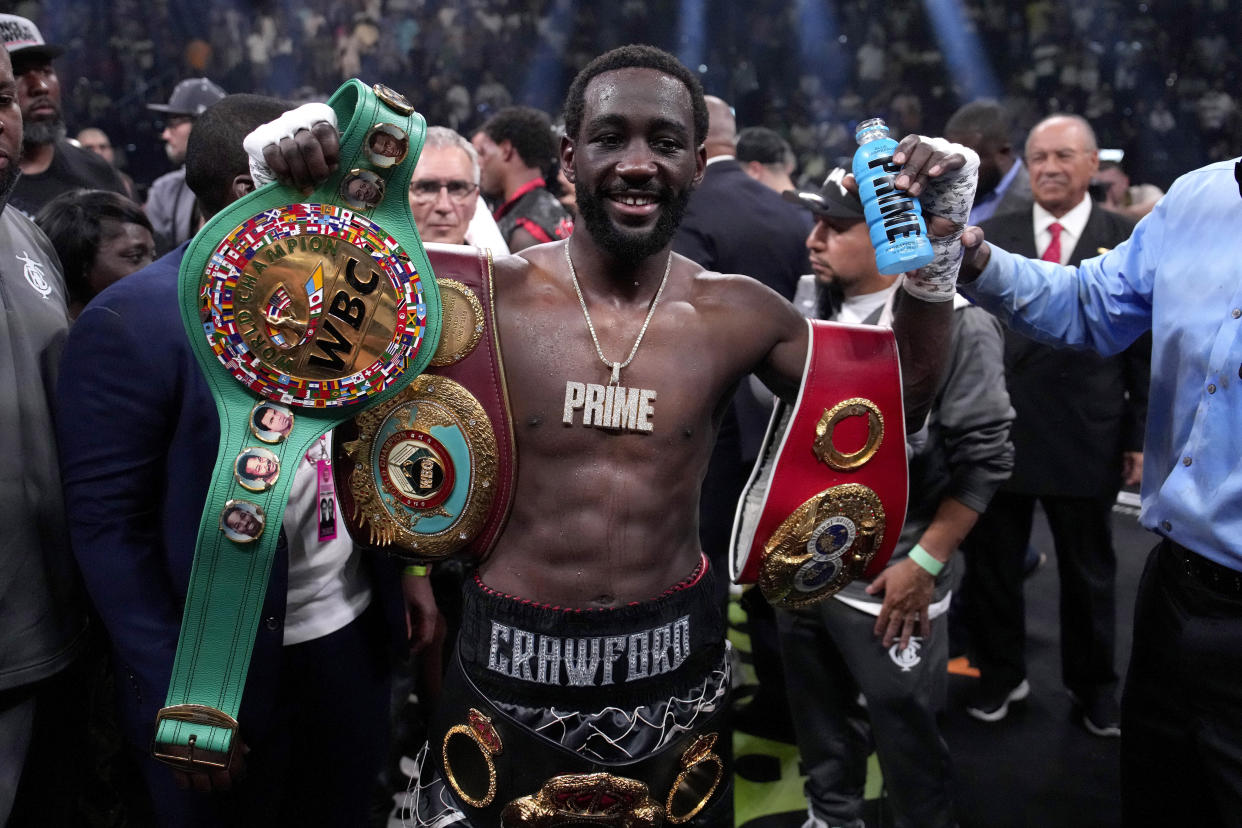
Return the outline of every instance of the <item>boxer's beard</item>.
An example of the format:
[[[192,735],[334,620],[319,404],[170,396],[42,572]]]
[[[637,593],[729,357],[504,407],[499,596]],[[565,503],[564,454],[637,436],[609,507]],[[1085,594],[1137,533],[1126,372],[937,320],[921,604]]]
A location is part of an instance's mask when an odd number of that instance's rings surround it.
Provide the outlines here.
[[[34,147],[55,143],[64,139],[66,135],[66,128],[62,119],[58,116],[52,119],[26,121],[24,125],[23,148]]]
[[[628,231],[618,226],[609,216],[605,207],[606,193],[601,189],[579,188],[576,194],[577,207],[589,235],[607,254],[620,261],[638,261],[663,250],[672,240],[685,214],[692,188],[687,187],[676,191],[665,189],[655,194],[659,200],[661,210],[655,226],[649,231]]]

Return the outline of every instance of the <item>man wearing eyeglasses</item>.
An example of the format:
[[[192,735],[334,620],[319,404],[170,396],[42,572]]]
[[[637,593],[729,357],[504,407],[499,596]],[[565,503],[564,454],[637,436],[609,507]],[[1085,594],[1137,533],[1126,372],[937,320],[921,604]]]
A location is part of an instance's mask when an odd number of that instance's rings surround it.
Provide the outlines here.
[[[184,164],[187,144],[195,119],[210,106],[225,96],[224,90],[206,78],[194,78],[178,82],[167,104],[148,104],[147,109],[164,114],[164,128],[161,134],[168,160],[178,168],[158,178],[153,182],[144,208],[155,231],[157,247],[161,254],[170,250],[193,236],[202,222],[194,195],[186,183]]]
[[[480,168],[474,147],[462,136],[446,127],[430,127],[410,185],[410,200],[412,215],[423,241],[451,244],[471,244],[492,249],[496,256],[509,252],[494,220],[484,205],[480,208],[479,187]]]

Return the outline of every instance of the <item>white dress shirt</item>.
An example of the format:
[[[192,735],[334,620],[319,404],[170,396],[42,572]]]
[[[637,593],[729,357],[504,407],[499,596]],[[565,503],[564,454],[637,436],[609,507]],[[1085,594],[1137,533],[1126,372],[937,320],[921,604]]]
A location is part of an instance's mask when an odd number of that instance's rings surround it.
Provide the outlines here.
[[[1063,226],[1060,237],[1061,245],[1060,265],[1067,264],[1090,216],[1092,206],[1090,196],[1085,194],[1081,201],[1062,217],[1057,218],[1037,203],[1033,204],[1033,224],[1035,244],[1037,255],[1041,257],[1053,237],[1048,227],[1055,222]]]

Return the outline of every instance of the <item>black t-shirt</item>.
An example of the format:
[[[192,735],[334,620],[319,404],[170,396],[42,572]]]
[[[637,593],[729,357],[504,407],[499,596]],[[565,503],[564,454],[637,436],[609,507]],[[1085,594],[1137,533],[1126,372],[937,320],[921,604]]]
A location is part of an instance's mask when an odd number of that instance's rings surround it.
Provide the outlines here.
[[[55,153],[51,165],[42,173],[21,175],[9,199],[8,204],[33,217],[45,204],[62,193],[76,189],[98,189],[127,194],[119,172],[93,152],[76,147],[63,140],[55,143]]]

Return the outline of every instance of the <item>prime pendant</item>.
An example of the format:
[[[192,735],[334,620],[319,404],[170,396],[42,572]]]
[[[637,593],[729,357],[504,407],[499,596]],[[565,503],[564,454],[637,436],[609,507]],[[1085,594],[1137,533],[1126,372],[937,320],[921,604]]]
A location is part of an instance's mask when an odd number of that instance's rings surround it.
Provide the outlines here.
[[[575,424],[575,418],[580,411],[582,425],[623,431],[652,432],[656,391],[648,389],[627,388],[615,383],[605,385],[567,381],[566,385],[563,415],[563,423],[570,425]],[[619,374],[618,366],[614,365],[614,378]]]

